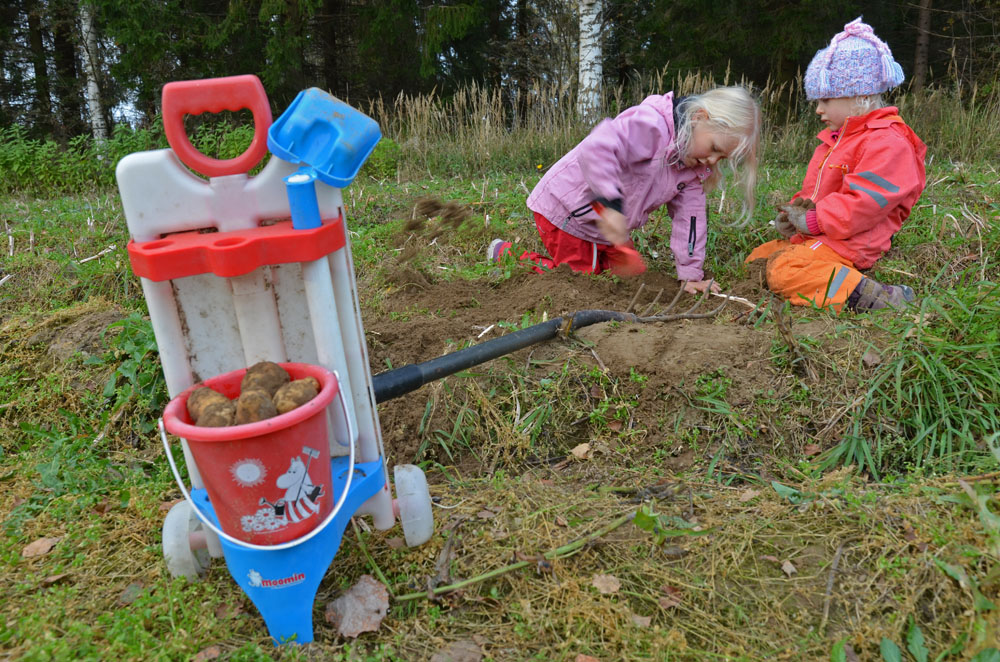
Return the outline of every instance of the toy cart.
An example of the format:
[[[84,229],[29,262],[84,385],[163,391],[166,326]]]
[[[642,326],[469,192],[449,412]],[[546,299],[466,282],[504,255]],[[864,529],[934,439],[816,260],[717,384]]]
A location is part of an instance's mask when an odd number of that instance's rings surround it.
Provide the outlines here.
[[[254,75],[225,78],[171,83],[164,87],[162,111],[169,148],[132,154],[119,161],[116,173],[130,236],[129,256],[134,271],[141,279],[172,405],[183,401],[194,385],[217,378],[238,378],[246,367],[264,360],[290,366],[313,366],[334,377],[337,394],[319,415],[322,457],[329,457],[331,485],[309,491],[317,503],[335,504],[318,525],[289,541],[257,543],[227,532],[205,487],[206,472],[230,472],[234,480],[257,484],[264,473],[249,457],[226,467],[217,462],[198,463],[186,438],[180,440],[192,487],[189,493],[177,471],[161,420],[161,436],[177,480],[187,499],[171,508],[163,524],[163,551],[170,574],[194,579],[203,573],[211,557],[223,556],[231,575],[258,607],[276,643],[312,641],[311,611],[318,585],[337,551],[349,517],[370,514],[377,529],[391,529],[395,519],[358,299],[350,243],[340,189],[349,185],[381,136],[376,122],[318,89],[304,90],[273,125],[264,87]],[[256,133],[248,150],[235,159],[220,161],[201,154],[190,143],[182,122],[185,115],[243,109],[252,111]],[[413,465],[395,466],[396,504],[406,541],[411,547],[427,541],[433,530],[430,498],[422,471]],[[308,462],[321,455],[313,437],[297,451]],[[166,427],[188,431],[168,406]],[[271,148],[272,156],[257,176],[248,175]]]

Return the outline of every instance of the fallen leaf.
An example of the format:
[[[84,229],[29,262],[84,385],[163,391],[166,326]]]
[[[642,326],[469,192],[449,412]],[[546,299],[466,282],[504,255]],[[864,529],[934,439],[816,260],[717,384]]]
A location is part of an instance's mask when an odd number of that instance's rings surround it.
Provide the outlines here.
[[[128,585],[119,596],[118,603],[123,606],[131,604],[142,595],[144,588],[143,584],[137,582]]]
[[[780,564],[781,560],[776,557],[772,555],[763,555],[760,557],[762,561],[763,560],[771,562],[778,564]]]
[[[652,617],[646,616],[642,616],[635,613],[631,614],[631,619],[634,625],[641,628],[647,628],[651,626]]]
[[[482,509],[477,513],[477,517],[481,519],[491,519],[496,517],[496,513],[486,509]]]
[[[869,348],[862,356],[862,361],[865,366],[870,368],[878,365],[882,362],[882,358],[879,353]]]
[[[916,533],[911,524],[907,522],[904,528],[903,535],[906,540],[910,542],[914,542],[917,538]]]
[[[790,577],[797,572],[796,568],[789,560],[785,560],[781,565],[782,571],[789,577]]]
[[[603,393],[599,385],[595,385],[591,387],[590,392],[591,397],[597,399],[603,399]]]
[[[53,547],[57,544],[61,537],[43,537],[34,541],[23,548],[22,553],[22,558],[32,558],[44,555],[50,552]]]
[[[665,609],[669,609],[678,606],[681,602],[681,590],[675,587],[669,585],[665,585],[661,587],[661,589],[665,595],[657,600],[660,606]]]
[[[760,491],[753,489],[747,489],[740,495],[739,500],[741,503],[745,503],[751,500],[760,495]]]
[[[861,662],[857,654],[849,643],[846,643],[844,649],[845,654],[847,662]]]
[[[46,587],[53,585],[57,583],[70,576],[70,573],[60,573],[62,574],[52,575],[47,577],[43,579],[40,583],[41,586]]]
[[[405,547],[405,542],[403,538],[397,536],[386,539],[386,544],[392,549],[396,550],[401,549]]]
[[[204,662],[218,658],[221,654],[219,647],[213,645],[200,651],[192,658],[193,662]]]
[[[103,500],[93,506],[93,511],[100,515],[105,515],[110,509],[110,505],[107,500]]]
[[[574,658],[574,662],[601,662],[598,658],[583,654],[579,654]]]
[[[592,585],[602,594],[607,594],[616,593],[620,590],[621,584],[619,579],[611,575],[601,574],[593,576]]]
[[[812,443],[810,444],[806,444],[803,448],[803,454],[807,457],[821,453],[821,447],[817,444]]]
[[[586,460],[591,458],[592,454],[591,445],[585,442],[578,445],[571,450],[571,454],[579,460]]]
[[[563,516],[560,515],[555,517],[555,523],[557,526],[564,527],[568,526],[568,522],[567,521]]]
[[[243,610],[240,605],[221,604],[216,607],[214,612],[217,619],[224,620],[234,617],[240,614]]]
[[[554,481],[550,479],[540,479],[538,484],[548,487],[554,487]]]
[[[367,574],[361,576],[356,584],[345,593],[328,604],[325,611],[326,621],[334,625],[342,636],[354,638],[363,632],[377,631],[388,610],[388,592],[385,586]]]
[[[15,509],[19,506],[26,502],[26,499],[22,497],[16,497],[13,501],[11,506],[11,510]]]
[[[613,420],[608,422],[607,426],[609,430],[617,432],[621,430],[622,426],[622,422],[617,420]]]
[[[481,649],[474,641],[466,640],[458,640],[450,644],[436,653],[431,657],[431,662],[479,662],[483,656]]]

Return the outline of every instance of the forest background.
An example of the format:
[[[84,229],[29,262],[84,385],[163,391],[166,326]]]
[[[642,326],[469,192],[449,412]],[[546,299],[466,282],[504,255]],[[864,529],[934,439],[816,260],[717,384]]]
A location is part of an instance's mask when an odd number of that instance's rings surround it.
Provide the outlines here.
[[[793,83],[815,52],[848,21],[861,14],[891,46],[913,89],[931,85],[953,88],[963,94],[991,92],[1000,60],[1000,4],[991,0],[919,0],[898,2],[731,0],[475,0],[161,0],[140,3],[123,0],[12,0],[0,6],[0,127],[18,127],[21,138],[52,139],[64,145],[80,135],[110,136],[116,126],[149,127],[156,123],[161,87],[169,81],[254,73],[261,77],[276,112],[284,109],[298,91],[315,85],[360,108],[378,100],[433,93],[444,100],[470,85],[498,90],[510,124],[522,117],[533,90],[544,89],[549,101],[576,100],[580,91],[581,45],[596,29],[598,78],[605,92],[655,72],[666,77],[691,71],[719,78],[728,70],[761,88]]]

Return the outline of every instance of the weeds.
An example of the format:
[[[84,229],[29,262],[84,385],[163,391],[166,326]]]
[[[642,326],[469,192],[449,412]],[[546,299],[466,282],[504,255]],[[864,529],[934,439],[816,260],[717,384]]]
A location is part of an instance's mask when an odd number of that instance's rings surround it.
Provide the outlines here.
[[[938,470],[954,470],[974,463],[987,452],[982,441],[1000,427],[1000,349],[996,322],[1000,317],[1000,287],[987,283],[945,292],[936,297],[925,298],[918,309],[887,321],[889,333],[900,340],[886,353],[892,357],[881,366],[865,388],[863,401],[854,416],[846,439],[826,456],[823,466],[853,463],[877,476],[882,471],[929,465]]]

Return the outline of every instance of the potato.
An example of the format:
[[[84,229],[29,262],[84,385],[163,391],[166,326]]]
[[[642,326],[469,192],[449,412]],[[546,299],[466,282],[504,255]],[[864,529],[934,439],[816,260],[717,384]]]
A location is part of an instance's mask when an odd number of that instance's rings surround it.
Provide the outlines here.
[[[279,388],[290,381],[288,373],[278,364],[267,361],[261,361],[250,367],[245,374],[241,383],[241,392],[260,390],[266,391],[271,398]]]
[[[235,423],[238,425],[260,421],[277,415],[277,411],[269,393],[260,388],[242,391],[236,405]]]
[[[196,421],[196,425],[206,427],[223,427],[233,425],[235,420],[237,407],[235,403],[225,398],[221,401],[213,401],[202,409],[199,417]]]
[[[208,387],[201,387],[194,390],[187,399],[187,410],[192,420],[197,422],[201,416],[203,411],[210,405],[216,403],[229,402],[228,398]]]
[[[280,388],[275,394],[273,400],[278,414],[284,414],[302,405],[316,397],[319,391],[319,383],[314,377],[308,377],[292,381]]]

